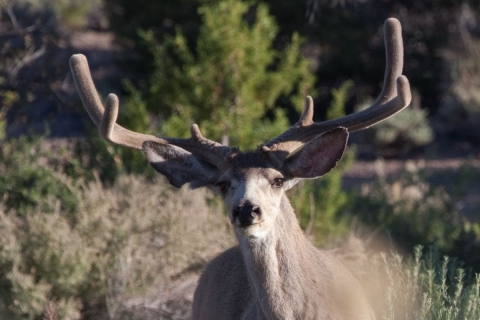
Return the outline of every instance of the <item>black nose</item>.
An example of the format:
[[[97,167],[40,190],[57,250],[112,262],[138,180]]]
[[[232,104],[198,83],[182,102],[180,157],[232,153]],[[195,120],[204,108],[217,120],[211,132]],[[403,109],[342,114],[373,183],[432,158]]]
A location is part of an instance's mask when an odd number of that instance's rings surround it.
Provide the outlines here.
[[[259,206],[248,203],[244,203],[246,204],[240,205],[238,206],[233,209],[233,218],[237,220],[241,226],[245,226],[252,225],[255,219],[256,218],[257,218],[261,215],[261,211]]]

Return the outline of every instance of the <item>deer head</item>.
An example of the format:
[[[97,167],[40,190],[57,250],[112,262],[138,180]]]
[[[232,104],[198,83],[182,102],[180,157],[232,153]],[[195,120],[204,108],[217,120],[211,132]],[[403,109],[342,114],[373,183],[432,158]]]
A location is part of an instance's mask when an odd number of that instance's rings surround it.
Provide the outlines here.
[[[385,22],[386,67],[383,88],[376,102],[366,110],[337,119],[316,123],[312,121],[314,109],[312,97],[307,97],[304,111],[299,121],[284,133],[260,146],[256,150],[246,152],[214,142],[203,137],[197,125],[191,125],[191,137],[187,139],[151,136],[131,131],[116,124],[119,102],[116,95],[111,94],[107,97],[104,109],[93,83],[86,58],[80,54],[73,55],[70,60],[70,64],[74,79],[83,104],[104,139],[118,145],[141,150],[155,169],[166,177],[173,186],[180,187],[186,183],[190,184],[191,188],[208,187],[221,195],[225,202],[232,223],[239,234],[255,238],[264,236],[269,233],[283,204],[284,192],[293,186],[301,179],[310,179],[319,177],[331,170],[342,156],[347,142],[349,132],[367,128],[393,115],[409,105],[411,98],[409,83],[406,77],[401,75],[403,66],[403,48],[400,23],[395,19],[390,19]]]

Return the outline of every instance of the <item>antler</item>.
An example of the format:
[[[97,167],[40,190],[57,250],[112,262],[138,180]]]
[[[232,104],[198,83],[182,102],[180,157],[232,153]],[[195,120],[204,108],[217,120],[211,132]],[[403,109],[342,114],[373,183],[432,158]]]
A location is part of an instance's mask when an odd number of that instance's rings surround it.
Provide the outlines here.
[[[224,159],[233,151],[228,147],[207,139],[203,137],[197,125],[193,124],[190,129],[191,133],[191,138],[187,139],[173,138],[163,138],[135,132],[124,128],[116,123],[119,106],[119,98],[114,94],[109,94],[106,101],[106,106],[104,109],[92,79],[86,57],[81,54],[74,54],[70,59],[70,66],[77,89],[84,106],[91,118],[98,128],[101,137],[106,140],[115,144],[132,148],[142,150],[142,146],[145,141],[153,141],[162,144],[171,144],[182,148],[192,153],[202,159],[218,167],[224,163]]]
[[[411,100],[410,86],[407,78],[402,75],[403,63],[403,44],[401,34],[401,24],[397,19],[391,18],[384,23],[384,35],[386,51],[386,68],[384,78],[384,84],[381,93],[373,105],[363,111],[340,118],[318,123],[313,123],[313,113],[314,111],[313,100],[309,95],[306,99],[304,111],[298,122],[289,129],[276,138],[262,145],[260,149],[268,154],[275,163],[281,164],[286,156],[317,136],[338,127],[344,127],[351,131],[365,129],[391,116],[400,111],[410,104]]]

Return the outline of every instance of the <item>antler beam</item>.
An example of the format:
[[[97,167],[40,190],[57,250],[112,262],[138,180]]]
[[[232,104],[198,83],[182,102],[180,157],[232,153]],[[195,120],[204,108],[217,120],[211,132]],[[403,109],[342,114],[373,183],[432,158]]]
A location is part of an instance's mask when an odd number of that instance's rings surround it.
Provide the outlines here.
[[[70,59],[70,66],[77,89],[85,108],[93,121],[98,128],[101,137],[107,141],[122,146],[142,150],[142,146],[145,141],[153,141],[162,144],[171,144],[182,148],[192,153],[202,159],[218,167],[224,163],[224,159],[231,153],[232,149],[228,147],[207,139],[203,137],[196,123],[190,127],[192,137],[188,139],[170,138],[163,138],[135,132],[124,128],[116,123],[118,114],[119,104],[119,98],[114,94],[109,94],[106,101],[106,107],[104,108],[93,82],[87,60],[85,56],[81,54],[75,54]]]
[[[411,100],[410,86],[407,78],[402,75],[403,63],[403,45],[401,33],[401,24],[397,19],[391,18],[384,23],[384,35],[386,51],[386,68],[384,78],[384,84],[381,93],[373,105],[363,111],[340,118],[318,123],[313,123],[313,114],[314,110],[313,101],[309,95],[306,99],[305,108],[299,121],[289,129],[276,138],[264,144],[260,149],[267,153],[274,158],[275,163],[281,163],[286,156],[317,136],[338,127],[345,127],[350,131],[354,131],[364,129],[384,120],[405,108],[410,104]]]

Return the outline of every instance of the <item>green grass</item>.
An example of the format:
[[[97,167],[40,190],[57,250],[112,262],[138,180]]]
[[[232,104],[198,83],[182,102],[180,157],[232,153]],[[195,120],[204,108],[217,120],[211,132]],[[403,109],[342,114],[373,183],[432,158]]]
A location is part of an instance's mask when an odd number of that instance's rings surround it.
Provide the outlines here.
[[[447,320],[480,319],[480,275],[472,273],[462,268],[460,263],[445,256],[441,256],[436,248],[431,248],[424,253],[423,246],[417,246],[411,258],[403,259],[399,254],[382,254],[378,266],[378,275],[375,282],[379,293],[376,308],[378,318],[388,320],[398,319],[427,320]]]

